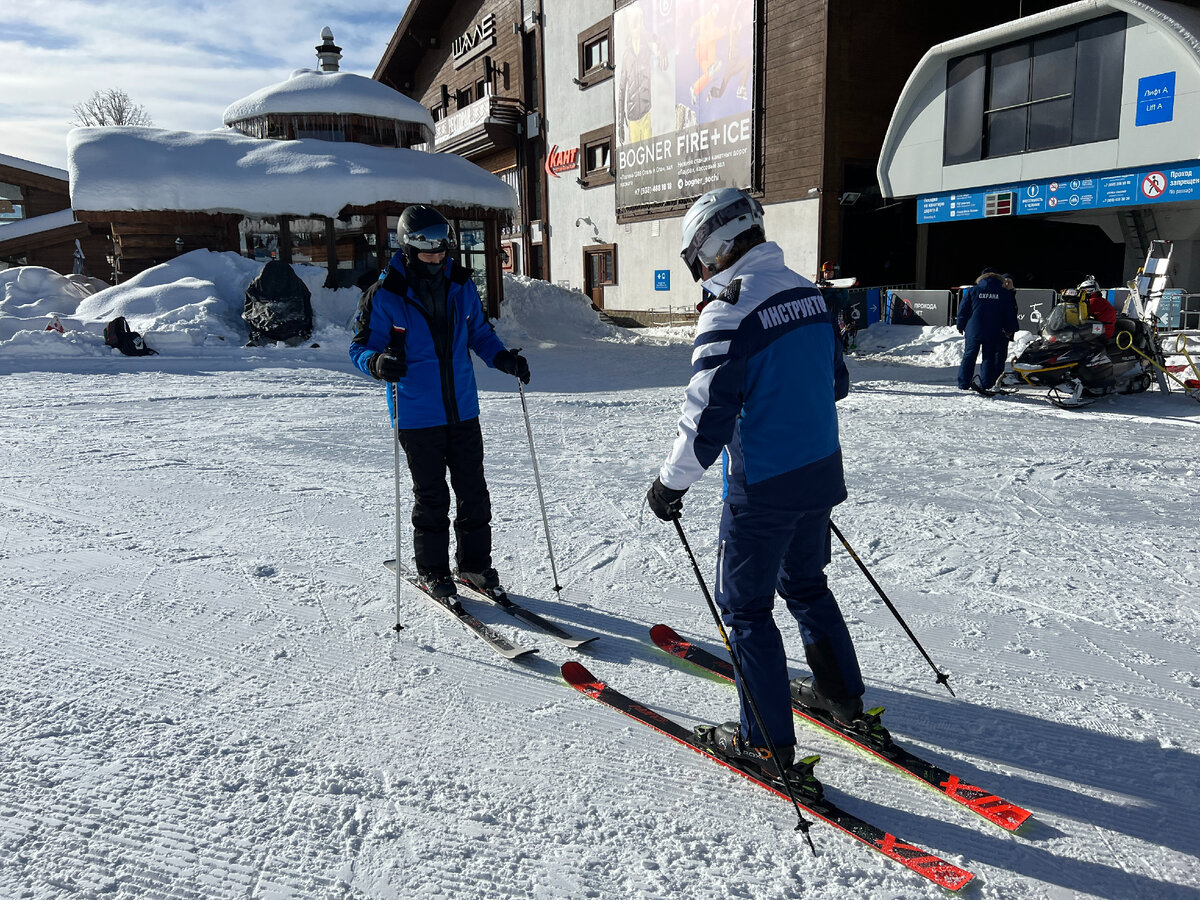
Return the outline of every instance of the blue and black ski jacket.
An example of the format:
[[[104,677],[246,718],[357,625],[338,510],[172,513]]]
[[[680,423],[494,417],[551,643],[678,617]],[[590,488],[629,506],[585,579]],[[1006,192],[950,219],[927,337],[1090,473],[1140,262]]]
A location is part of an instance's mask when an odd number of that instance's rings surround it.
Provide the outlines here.
[[[804,510],[830,508],[846,499],[835,402],[848,394],[849,377],[827,305],[819,290],[809,281],[786,267],[779,245],[767,241],[752,248],[732,266],[705,282],[703,288],[716,297],[701,310],[692,358],[692,376],[688,384],[677,439],[659,473],[662,484],[675,489],[688,489],[723,452],[726,501]]]
[[[505,349],[485,315],[469,271],[448,259],[444,270],[447,281],[447,312],[445,332],[435,334],[433,315],[418,298],[408,280],[401,253],[396,253],[376,283],[364,293],[355,318],[355,333],[348,352],[357,369],[370,376],[369,361],[372,356],[387,349],[394,336],[402,342],[409,372],[396,383],[400,410],[393,409],[392,391],[387,391],[389,410],[393,424],[404,430],[459,423],[479,416],[478,393],[469,349],[474,351],[489,367],[498,353]]]

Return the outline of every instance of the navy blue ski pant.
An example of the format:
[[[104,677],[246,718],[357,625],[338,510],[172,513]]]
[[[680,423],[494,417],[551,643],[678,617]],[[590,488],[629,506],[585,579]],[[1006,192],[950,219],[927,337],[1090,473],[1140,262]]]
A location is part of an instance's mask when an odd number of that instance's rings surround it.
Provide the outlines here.
[[[737,685],[741,699],[741,730],[754,746],[766,745],[744,694],[747,687],[752,693],[773,742],[780,747],[795,744],[787,662],[782,638],[772,615],[776,590],[798,623],[809,665],[822,692],[840,698],[862,696],[864,688],[854,647],[838,605],[827,585],[824,569],[830,559],[830,509],[805,512],[776,508],[761,509],[726,504],[722,513],[715,597],[746,683]]]
[[[965,338],[963,359],[958,374],[958,387],[965,390],[970,387],[974,373],[977,357],[982,349],[982,360],[980,370],[980,383],[983,388],[991,390],[1004,370],[1009,341],[1002,334],[998,338],[984,339],[973,333],[968,333]]]

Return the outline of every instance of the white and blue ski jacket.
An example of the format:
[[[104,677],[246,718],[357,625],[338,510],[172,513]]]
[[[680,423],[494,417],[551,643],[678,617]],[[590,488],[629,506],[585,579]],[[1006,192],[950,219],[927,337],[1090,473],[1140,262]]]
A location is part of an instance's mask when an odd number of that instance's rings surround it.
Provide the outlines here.
[[[409,372],[397,382],[400,410],[393,409],[392,391],[386,391],[393,423],[402,429],[415,429],[459,423],[479,416],[478,393],[469,349],[490,366],[504,346],[485,316],[478,293],[468,271],[450,260],[446,261],[447,297],[446,333],[434,334],[433,319],[407,281],[402,256],[396,253],[376,284],[366,291],[358,307],[349,355],[356,367],[370,376],[369,359],[389,346],[395,328],[403,329],[404,352]]]
[[[659,473],[663,485],[677,490],[688,489],[723,452],[725,501],[806,510],[832,507],[846,498],[835,403],[849,392],[849,377],[830,315],[820,291],[811,282],[786,267],[781,248],[771,241],[754,246],[732,266],[702,284],[715,297],[700,312],[692,359],[692,375],[686,391],[677,439]]]

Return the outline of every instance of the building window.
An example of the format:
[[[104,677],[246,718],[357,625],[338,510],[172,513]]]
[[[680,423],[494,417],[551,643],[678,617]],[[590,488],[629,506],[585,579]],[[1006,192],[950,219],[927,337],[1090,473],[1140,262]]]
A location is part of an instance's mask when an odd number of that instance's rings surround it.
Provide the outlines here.
[[[590,188],[614,183],[615,175],[612,158],[613,134],[613,126],[607,126],[584,134],[580,136],[580,148],[581,170],[580,182],[583,187]]]
[[[484,222],[473,220],[454,220],[453,225],[456,237],[456,252],[459,263],[470,272],[485,309],[487,308],[487,295],[486,235]]]
[[[25,218],[25,205],[22,190],[18,185],[0,182],[0,223],[15,221]]]
[[[610,62],[609,35],[606,33],[583,45],[583,61],[585,74],[601,68]]]
[[[470,87],[456,91],[456,101],[457,109],[464,109],[473,102],[472,91]]]
[[[1119,135],[1126,15],[1116,14],[1011,44],[950,60],[947,71],[944,161],[947,165],[1114,139]]]
[[[579,87],[583,89],[613,77],[613,67],[611,51],[611,18],[608,18],[579,34],[577,39],[578,49],[578,76],[575,80]]]

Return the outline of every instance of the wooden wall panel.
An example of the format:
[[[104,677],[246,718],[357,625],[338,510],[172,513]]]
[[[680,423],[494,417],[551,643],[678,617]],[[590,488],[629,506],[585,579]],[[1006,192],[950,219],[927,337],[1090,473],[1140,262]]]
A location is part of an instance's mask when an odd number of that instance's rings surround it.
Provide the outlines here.
[[[824,59],[825,0],[794,0],[788,3],[764,3],[762,89],[762,182],[765,202],[770,203],[807,198],[809,189],[820,185],[824,140],[825,86]]]
[[[519,99],[523,97],[521,54],[521,36],[513,33],[513,24],[521,21],[521,8],[519,0],[485,0],[481,2],[455,3],[447,9],[443,3],[445,15],[438,33],[438,47],[427,50],[417,68],[409,95],[431,109],[440,105],[440,85],[446,84],[452,99],[451,110],[457,109],[453,99],[457,90],[473,87],[483,75],[483,55],[479,56],[456,70],[451,52],[453,41],[475,27],[488,12],[495,15],[496,46],[484,52],[492,57],[500,72],[494,83],[494,95]]]

